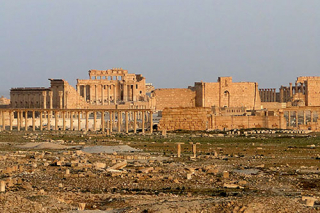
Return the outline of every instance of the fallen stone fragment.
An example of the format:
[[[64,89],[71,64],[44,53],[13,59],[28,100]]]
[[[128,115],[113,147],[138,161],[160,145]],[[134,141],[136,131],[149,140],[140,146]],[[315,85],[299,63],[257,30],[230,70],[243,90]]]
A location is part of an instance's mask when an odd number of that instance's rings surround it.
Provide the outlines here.
[[[113,166],[108,168],[107,171],[112,170],[118,170],[122,169],[127,166],[127,162],[125,159],[125,161],[118,163]]]
[[[96,162],[92,165],[97,169],[102,169],[106,168],[106,163]]]
[[[317,199],[313,197],[309,197],[303,196],[302,199],[302,201],[305,201],[306,206],[313,207],[315,202]]]
[[[236,189],[238,188],[243,189],[244,187],[234,184],[230,183],[224,183],[223,187],[225,188]]]
[[[78,206],[78,210],[84,210],[86,205],[86,203],[79,203]]]
[[[5,192],[6,185],[5,181],[0,181],[0,192]]]
[[[224,171],[223,174],[223,178],[225,179],[229,179],[229,172],[228,171]]]

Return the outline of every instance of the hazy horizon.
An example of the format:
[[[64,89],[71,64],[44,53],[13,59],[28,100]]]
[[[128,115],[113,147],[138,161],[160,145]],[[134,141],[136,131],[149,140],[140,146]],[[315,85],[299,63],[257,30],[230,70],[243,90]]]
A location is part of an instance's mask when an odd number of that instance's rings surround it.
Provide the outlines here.
[[[0,95],[8,95],[11,87],[50,87],[49,78],[61,78],[66,80],[74,87],[77,79],[88,79],[88,70],[92,69],[103,70],[115,67],[121,67],[131,73],[142,74],[148,83],[152,83],[157,88],[186,88],[198,81],[216,82],[219,76],[232,76],[234,82],[246,81],[258,83],[260,88],[277,88],[295,81],[298,76],[319,76],[320,59],[320,37],[319,14],[320,1],[280,0],[259,1],[253,0],[233,1],[229,0],[220,1],[208,0],[199,1],[181,0],[172,1],[166,0],[157,1],[137,0],[110,1],[106,0],[86,1],[82,0],[56,1],[17,0],[13,1],[3,1],[0,10],[0,67],[2,75],[0,87]]]

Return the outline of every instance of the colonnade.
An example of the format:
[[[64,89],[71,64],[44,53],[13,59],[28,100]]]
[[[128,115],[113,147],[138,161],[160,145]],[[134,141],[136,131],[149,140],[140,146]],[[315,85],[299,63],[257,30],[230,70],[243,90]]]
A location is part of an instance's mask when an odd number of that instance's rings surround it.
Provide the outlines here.
[[[284,111],[288,127],[299,127],[299,125],[306,125],[309,123],[318,122],[319,117],[318,111],[308,110],[301,110],[293,109],[291,110],[286,110]],[[300,113],[300,117],[299,115]]]
[[[79,131],[83,130],[88,131],[100,131],[109,133],[116,132],[123,132],[127,133],[131,130],[134,134],[140,129],[142,133],[145,133],[147,128],[151,134],[153,131],[153,112],[149,109],[61,109],[0,109],[0,130],[34,131],[55,130],[55,131],[62,130]]]
[[[260,97],[262,102],[274,102],[278,101],[276,99],[276,89],[274,88],[270,89],[259,89]]]
[[[280,102],[286,102],[290,101],[294,94],[300,93],[305,94],[306,89],[306,85],[304,83],[300,83],[300,86],[296,81],[294,88],[292,84],[293,83],[289,83],[289,87],[281,86],[280,89]]]
[[[134,83],[129,84],[125,82],[121,83],[120,82],[118,83],[109,83],[105,84],[101,83],[93,84],[77,84],[77,90],[78,94],[84,97],[85,101],[89,101],[91,104],[98,105],[104,105],[117,104],[118,101],[137,101],[137,88],[136,90],[137,85],[138,84]]]

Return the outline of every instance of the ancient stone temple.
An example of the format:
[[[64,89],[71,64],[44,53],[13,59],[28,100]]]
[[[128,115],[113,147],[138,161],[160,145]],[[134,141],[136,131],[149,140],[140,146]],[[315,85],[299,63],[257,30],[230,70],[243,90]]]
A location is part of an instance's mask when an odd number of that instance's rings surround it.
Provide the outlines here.
[[[124,104],[127,102],[144,102],[148,101],[148,97],[146,95],[146,85],[145,78],[140,74],[129,74],[127,70],[123,70],[122,68],[115,68],[107,70],[89,70],[89,78],[91,79],[85,80],[77,79],[77,90],[78,94],[84,98],[86,102],[92,105],[107,105]]]
[[[26,123],[32,111],[32,118],[46,118],[49,125],[53,115],[56,120],[55,125],[59,124],[59,119],[70,119],[70,129],[73,125],[73,119],[77,116],[80,129],[82,120],[85,118],[86,127],[90,129],[89,120],[94,119],[93,129],[97,129],[96,123],[97,119],[101,119],[101,128],[105,127],[104,118],[106,114],[111,123],[117,121],[117,130],[128,129],[133,120],[132,130],[136,129],[139,122],[145,127],[145,121],[149,120],[149,128],[153,126],[153,113],[158,111],[158,117],[154,119],[159,121],[158,129],[166,131],[181,129],[190,130],[264,128],[305,130],[320,131],[320,77],[308,76],[298,77],[295,83],[289,83],[289,86],[281,86],[278,92],[275,88],[259,89],[257,82],[233,82],[231,77],[219,77],[217,82],[195,82],[193,86],[186,88],[155,89],[151,84],[146,83],[146,79],[140,74],[131,74],[121,68],[115,68],[106,70],[89,70],[89,79],[77,79],[76,89],[63,79],[49,79],[51,87],[12,88],[10,92],[10,106],[6,100],[7,105],[1,105],[2,111],[2,124],[8,123],[12,126],[13,118],[22,121],[23,114]],[[16,123],[19,128],[22,124]],[[120,125],[125,124],[128,128]],[[56,126],[55,129],[61,128]]]
[[[49,88],[39,87],[12,88],[10,92],[11,104],[11,108],[30,108],[53,109],[78,109],[103,108],[107,109],[118,108],[138,108],[142,109],[149,108],[149,98],[145,93],[153,86],[149,84],[146,86],[145,78],[139,74],[129,74],[128,71],[120,68],[116,68],[108,70],[89,70],[89,79],[85,80],[77,79],[76,89],[63,79],[49,79],[51,85]]]

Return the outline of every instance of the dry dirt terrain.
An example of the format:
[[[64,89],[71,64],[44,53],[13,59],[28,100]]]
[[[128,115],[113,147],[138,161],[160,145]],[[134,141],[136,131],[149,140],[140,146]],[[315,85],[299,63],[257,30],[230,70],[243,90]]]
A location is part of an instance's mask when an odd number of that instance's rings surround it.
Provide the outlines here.
[[[170,132],[165,135],[156,132],[151,135],[134,134],[118,134],[107,136],[99,133],[83,132],[0,132],[0,212],[119,212],[269,212],[320,212],[320,135],[313,133],[299,133],[286,131],[253,130],[223,132]],[[181,154],[178,158],[178,143],[181,143]]]

